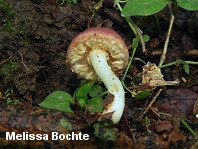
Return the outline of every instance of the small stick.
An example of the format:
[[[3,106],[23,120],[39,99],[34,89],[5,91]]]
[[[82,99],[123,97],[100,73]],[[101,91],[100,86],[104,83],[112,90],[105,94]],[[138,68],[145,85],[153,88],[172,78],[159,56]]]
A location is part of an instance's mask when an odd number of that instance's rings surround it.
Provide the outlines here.
[[[4,60],[5,61],[0,62],[0,66],[1,65],[6,62],[10,60],[12,58],[8,58]]]
[[[135,25],[135,29],[136,29],[138,36],[139,34],[141,44],[142,46],[142,52],[144,52],[145,54],[146,50],[145,44],[142,34],[143,33],[140,29],[140,28]]]
[[[161,56],[160,61],[158,65],[159,66],[161,66],[164,62],[166,58],[166,55],[169,41],[170,37],[171,31],[175,17],[174,17],[171,7],[171,3],[169,3],[168,6],[169,6],[170,14],[170,21],[169,28],[167,34],[166,40],[164,46],[163,52]]]
[[[144,111],[139,117],[140,119],[143,118],[143,117],[148,111],[152,106],[152,105],[155,101],[163,89],[159,89],[158,91],[149,104]]]
[[[142,52],[144,52],[145,54],[146,50],[145,44],[142,34],[143,33],[142,30],[129,18],[128,18],[131,23],[135,29],[136,31],[136,32],[140,38],[140,40],[142,47]]]
[[[23,65],[25,68],[25,69],[29,70],[29,68],[25,65],[22,53],[18,50],[16,50],[20,55],[22,60],[21,60]]]

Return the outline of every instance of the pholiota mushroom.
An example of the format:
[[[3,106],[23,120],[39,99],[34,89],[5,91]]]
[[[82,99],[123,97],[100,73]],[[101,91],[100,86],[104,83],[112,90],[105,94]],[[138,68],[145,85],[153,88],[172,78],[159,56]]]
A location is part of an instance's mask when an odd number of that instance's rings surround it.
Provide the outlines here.
[[[124,90],[122,84],[117,76],[123,72],[126,67],[128,63],[129,56],[128,49],[125,43],[121,37],[114,31],[108,28],[89,28],[76,36],[69,45],[66,57],[66,61],[70,66],[73,71],[80,77],[87,80],[95,80],[102,81],[113,98],[112,102],[107,104],[102,113],[99,119],[100,121],[104,115],[112,114],[111,119],[114,124],[119,122],[122,116],[124,110],[125,100]]]

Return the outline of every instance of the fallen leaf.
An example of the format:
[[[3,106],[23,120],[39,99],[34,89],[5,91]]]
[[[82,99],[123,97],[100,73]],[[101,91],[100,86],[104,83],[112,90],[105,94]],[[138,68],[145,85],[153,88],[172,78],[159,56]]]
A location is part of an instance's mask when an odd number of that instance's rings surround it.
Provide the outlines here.
[[[158,68],[155,63],[151,63],[149,62],[144,66],[143,67],[142,79],[142,83],[140,83],[140,85],[149,86],[150,91],[151,90],[155,89],[158,86],[175,85],[179,84],[179,80],[171,81],[165,81],[163,78],[163,76],[161,72],[161,69]]]

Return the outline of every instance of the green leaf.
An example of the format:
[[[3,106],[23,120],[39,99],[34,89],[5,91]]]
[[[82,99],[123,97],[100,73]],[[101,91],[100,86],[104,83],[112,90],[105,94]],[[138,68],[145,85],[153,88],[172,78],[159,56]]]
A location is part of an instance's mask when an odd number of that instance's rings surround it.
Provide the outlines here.
[[[77,99],[79,104],[82,109],[84,109],[84,106],[87,101],[88,100],[86,100],[82,98],[78,99]]]
[[[137,99],[145,98],[151,95],[151,93],[149,91],[145,90],[146,91],[142,91],[136,94],[135,97]]]
[[[41,103],[38,105],[45,108],[54,109],[66,112],[73,112],[69,106],[70,103],[74,103],[74,101],[72,97],[67,93],[63,91],[56,91],[52,93],[47,96],[45,100]]]
[[[77,90],[76,94],[76,98],[78,99],[82,99],[81,98],[85,100],[86,102],[88,99],[88,93],[92,87],[94,83],[94,82],[95,81],[91,82],[85,84]]]
[[[168,3],[171,0],[128,0],[128,1],[125,5],[122,11],[122,16],[126,17],[133,16],[146,16],[154,14],[158,12],[164,8]]]
[[[64,119],[60,119],[60,123],[62,127],[69,131],[72,131],[72,124],[68,122]]]
[[[191,11],[198,10],[198,0],[175,0],[177,1],[179,6],[184,9],[189,10],[193,10]]]
[[[77,0],[73,0],[71,1],[75,4],[77,4]]]
[[[134,49],[138,47],[140,39],[138,35],[137,37],[133,39],[132,48]]]
[[[92,88],[89,90],[89,94],[91,97],[95,97],[99,95],[103,92],[103,89],[101,85],[97,84],[93,84]]]
[[[186,63],[184,63],[183,68],[184,71],[188,74],[189,74],[189,65]]]
[[[144,43],[145,42],[147,42],[151,39],[150,38],[147,34],[143,34]]]
[[[106,122],[104,123],[95,123],[93,126],[95,131],[94,132],[95,135],[100,138],[104,140],[111,141],[115,141],[116,137],[116,129],[114,128],[110,125],[108,125],[110,124]]]
[[[100,98],[95,97],[87,101],[87,103],[85,107],[86,111],[89,110],[89,111],[94,113],[97,112],[102,112],[103,108],[103,100]]]

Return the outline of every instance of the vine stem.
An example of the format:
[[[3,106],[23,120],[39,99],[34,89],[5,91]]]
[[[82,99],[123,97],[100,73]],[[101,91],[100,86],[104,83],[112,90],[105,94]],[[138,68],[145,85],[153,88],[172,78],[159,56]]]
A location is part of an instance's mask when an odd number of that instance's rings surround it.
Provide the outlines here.
[[[163,65],[157,67],[161,69],[162,68],[168,67],[174,65],[186,64],[197,65],[198,65],[198,62],[190,61],[185,61],[178,59],[180,60],[177,60],[173,62]]]
[[[142,51],[145,52],[146,52],[145,44],[142,36],[142,32],[130,18],[131,17],[124,17],[128,24],[131,29],[136,37],[139,36],[140,38],[140,39],[142,46]],[[123,86],[126,90],[132,94],[134,93],[125,85],[124,81],[128,72],[129,69],[131,65],[134,58],[134,57],[137,47],[136,47],[132,49],[134,50],[133,51],[128,64],[123,76],[121,80],[121,82]],[[119,0],[115,5],[117,6],[120,11],[121,13],[123,9],[122,8],[120,5]],[[120,2],[122,2],[121,0]]]
[[[128,24],[131,29],[135,35],[136,37],[137,35],[137,33],[131,22],[129,17],[124,17]],[[117,6],[120,11],[121,12],[122,12],[122,8],[119,3],[120,2],[116,3]]]
[[[124,81],[128,72],[129,69],[132,63],[134,57],[135,51],[136,53],[136,48],[134,48],[132,54],[131,58],[130,56],[129,62],[125,71],[121,80],[121,82],[123,86],[126,90],[132,94],[134,93],[126,86]],[[128,24],[131,29],[137,38],[138,35],[136,31],[131,22],[129,17],[124,17]],[[119,3],[118,1],[116,4],[116,5],[120,11],[121,12],[122,12],[122,8]]]
[[[136,48],[134,48],[131,56],[129,60],[129,62],[125,71],[121,80],[121,82],[123,86],[126,90],[132,94],[134,93],[125,85],[124,81],[128,72],[129,69],[131,65],[134,58],[135,52],[136,52]]]
[[[142,34],[143,33],[139,27],[132,21],[130,17],[128,17],[124,16],[124,17],[128,24],[131,29],[136,37],[138,37],[139,36],[142,47],[142,52],[146,52],[146,49],[144,40]],[[122,9],[123,10],[118,1],[116,4],[121,13],[122,13]],[[122,2],[121,0],[120,2]]]

